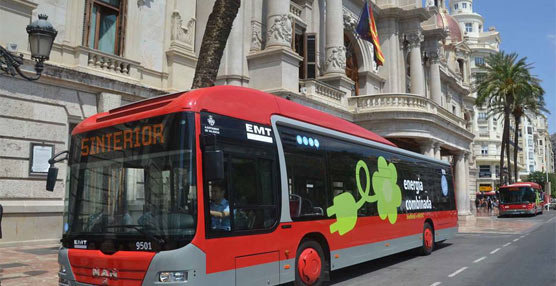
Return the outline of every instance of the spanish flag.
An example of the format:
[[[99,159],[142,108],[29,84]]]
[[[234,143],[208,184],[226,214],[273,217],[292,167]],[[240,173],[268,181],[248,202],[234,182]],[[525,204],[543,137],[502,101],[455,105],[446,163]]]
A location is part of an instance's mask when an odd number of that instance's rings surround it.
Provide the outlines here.
[[[363,9],[359,22],[357,26],[356,31],[360,36],[364,40],[366,40],[372,43],[374,47],[374,52],[375,60],[378,65],[384,65],[384,57],[381,50],[379,39],[374,18],[371,8],[366,0]]]

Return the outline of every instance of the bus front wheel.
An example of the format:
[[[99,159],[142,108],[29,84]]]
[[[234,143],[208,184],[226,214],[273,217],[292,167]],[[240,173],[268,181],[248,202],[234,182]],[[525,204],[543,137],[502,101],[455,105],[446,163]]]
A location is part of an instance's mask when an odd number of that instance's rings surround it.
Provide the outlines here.
[[[305,240],[300,245],[297,252],[295,272],[295,286],[305,286],[309,285],[314,286],[324,285],[323,283],[325,275],[325,268],[327,264],[320,244],[312,240]]]
[[[420,254],[426,256],[426,255],[430,255],[434,249],[435,242],[433,241],[435,240],[434,235],[434,231],[431,225],[428,222],[424,224],[424,225],[422,237],[422,245],[420,249],[419,249]]]

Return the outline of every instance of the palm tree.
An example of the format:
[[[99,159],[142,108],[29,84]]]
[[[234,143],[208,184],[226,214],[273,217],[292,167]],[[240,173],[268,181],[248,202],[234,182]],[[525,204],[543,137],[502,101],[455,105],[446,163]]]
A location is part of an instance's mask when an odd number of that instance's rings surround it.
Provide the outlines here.
[[[506,183],[513,183],[510,160],[510,125],[511,113],[514,108],[515,99],[516,95],[527,89],[527,86],[531,83],[527,80],[530,79],[529,67],[525,62],[524,58],[517,60],[517,53],[506,54],[503,52],[498,52],[487,57],[485,66],[486,74],[478,84],[476,89],[477,93],[476,105],[482,105],[486,103],[491,109],[491,114],[502,114],[504,119],[503,135],[501,144],[500,165],[500,170],[503,170],[504,164],[504,151],[506,152],[508,175]]]
[[[540,85],[540,79],[530,75],[528,79],[526,78],[521,91],[515,96],[513,106],[512,114],[515,120],[514,141],[514,169],[516,181],[518,177],[517,163],[518,145],[518,132],[522,117],[526,116],[526,111],[528,111],[535,115],[540,115],[541,112],[550,112],[545,108],[544,91]]]
[[[216,0],[211,13],[208,19],[207,24],[200,49],[199,59],[197,63],[195,74],[192,85],[192,89],[213,86],[217,75],[224,49],[234,21],[238,12],[241,2],[240,0]]]

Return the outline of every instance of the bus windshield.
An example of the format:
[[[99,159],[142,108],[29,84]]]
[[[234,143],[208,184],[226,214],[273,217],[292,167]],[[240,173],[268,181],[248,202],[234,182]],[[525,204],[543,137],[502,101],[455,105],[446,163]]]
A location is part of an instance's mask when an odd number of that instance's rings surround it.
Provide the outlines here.
[[[196,194],[194,147],[194,116],[189,113],[176,113],[113,126],[76,135],[72,139],[70,159],[69,191],[67,196],[68,206],[65,218],[63,244],[67,247],[94,249],[102,249],[102,244],[118,250],[151,250],[172,249],[189,243],[195,234],[197,201]]]
[[[499,193],[500,191],[500,200],[502,204],[512,204],[531,203],[536,201],[536,197],[535,192],[531,187],[512,187],[508,188],[500,188]]]

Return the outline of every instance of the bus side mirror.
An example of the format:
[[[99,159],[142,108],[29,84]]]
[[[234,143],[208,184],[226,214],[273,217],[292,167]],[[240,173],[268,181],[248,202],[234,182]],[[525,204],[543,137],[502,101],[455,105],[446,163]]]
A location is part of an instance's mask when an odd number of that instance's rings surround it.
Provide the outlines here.
[[[54,189],[57,178],[58,172],[58,168],[51,166],[48,171],[46,187],[46,190],[51,191],[55,190]]]
[[[205,179],[209,181],[222,180],[224,179],[224,158],[223,151],[219,150],[213,151],[205,151],[203,160],[204,162],[204,173]]]
[[[58,168],[54,167],[54,164],[65,160],[68,160],[68,156],[69,152],[66,150],[54,155],[53,157],[48,160],[48,162],[50,165],[48,172],[47,179],[46,190],[49,191],[53,191],[56,181],[58,173]],[[65,154],[65,156],[60,158],[58,157]]]

